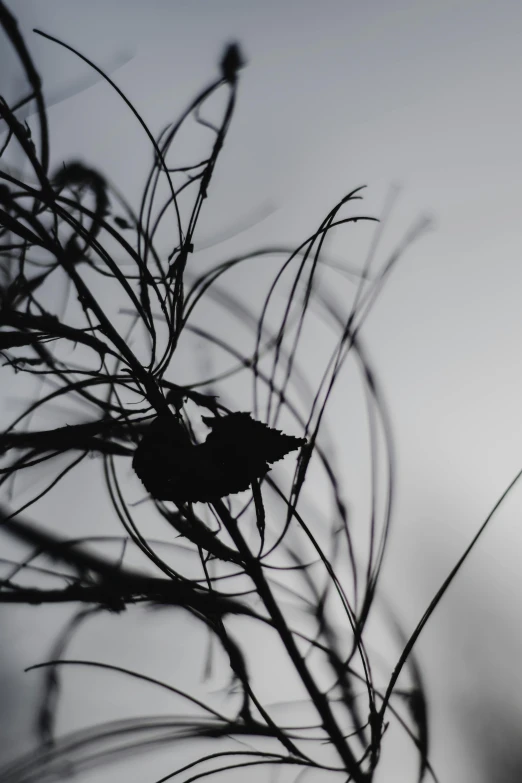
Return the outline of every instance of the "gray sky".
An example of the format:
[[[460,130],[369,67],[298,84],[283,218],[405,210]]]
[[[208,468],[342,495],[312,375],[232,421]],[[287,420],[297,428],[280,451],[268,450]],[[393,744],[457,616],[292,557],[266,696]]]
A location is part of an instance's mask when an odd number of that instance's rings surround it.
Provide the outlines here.
[[[379,215],[392,185],[401,188],[377,258],[381,262],[420,214],[432,217],[436,226],[409,251],[390,279],[362,333],[392,413],[398,453],[398,508],[387,564],[387,583],[411,628],[441,582],[520,465],[520,399],[522,376],[519,360],[522,234],[520,230],[522,105],[520,99],[522,5],[514,0],[413,2],[324,0],[320,2],[192,0],[188,2],[92,0],[88,3],[26,0],[11,3],[43,76],[49,101],[74,91],[91,80],[89,70],[70,53],[29,32],[35,26],[67,42],[109,70],[126,60],[112,75],[156,133],[214,76],[224,43],[239,39],[249,62],[243,73],[236,115],[197,238],[202,246],[273,209],[268,218],[210,251],[218,258],[266,242],[296,244],[311,233],[340,196],[360,185],[368,185],[360,212]],[[448,713],[469,729],[469,715],[487,713],[475,691],[478,680],[493,704],[504,705],[513,694],[513,712],[520,724],[519,626],[519,555],[522,539],[518,523],[518,491],[493,524],[420,642],[438,710],[434,716],[441,780],[479,780],[474,742],[496,741],[485,718],[468,736],[446,731]],[[151,154],[142,132],[106,84],[97,83],[50,108],[53,164],[79,155],[103,169],[128,195],[138,194]],[[343,233],[330,246],[331,253],[349,268],[360,268],[369,234]],[[0,83],[9,96],[13,71],[3,68]],[[357,449],[343,458],[352,474],[357,462]],[[249,278],[237,281],[247,289],[258,272],[254,268]],[[357,423],[347,416],[347,424],[357,434]],[[322,349],[311,344],[312,357]]]

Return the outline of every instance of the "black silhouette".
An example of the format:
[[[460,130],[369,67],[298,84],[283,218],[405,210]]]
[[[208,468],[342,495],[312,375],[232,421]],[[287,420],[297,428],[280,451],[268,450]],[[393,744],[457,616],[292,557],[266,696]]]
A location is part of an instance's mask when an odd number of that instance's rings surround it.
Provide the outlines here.
[[[180,420],[174,417],[157,417],[141,440],[133,460],[133,467],[149,493],[156,499],[184,502],[212,502],[220,498],[249,489],[253,481],[263,478],[270,469],[271,464],[282,459],[289,453],[306,443],[305,439],[290,436],[253,419],[249,412],[235,412],[228,415],[219,417],[203,417],[203,422],[212,429],[204,443],[195,445],[191,441]]]

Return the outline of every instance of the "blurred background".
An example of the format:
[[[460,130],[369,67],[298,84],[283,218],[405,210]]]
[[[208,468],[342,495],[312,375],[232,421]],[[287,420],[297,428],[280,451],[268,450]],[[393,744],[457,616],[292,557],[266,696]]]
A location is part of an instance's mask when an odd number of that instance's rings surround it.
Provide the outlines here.
[[[323,0],[319,2],[280,0],[102,1],[26,0],[10,3],[43,78],[49,108],[53,166],[77,157],[104,171],[130,201],[137,200],[152,156],[142,130],[113,91],[73,54],[31,32],[35,27],[69,43],[109,73],[156,133],[180,114],[196,93],[215,76],[225,43],[239,40],[249,64],[242,73],[237,111],[202,218],[192,263],[196,266],[265,244],[295,246],[312,233],[333,205],[352,188],[367,185],[356,213],[380,216],[395,193],[376,261],[380,265],[420,216],[431,217],[434,227],[409,249],[387,282],[363,330],[363,338],[391,415],[397,455],[397,499],[383,585],[405,631],[410,633],[439,586],[521,465],[520,293],[522,289],[521,158],[522,105],[520,101],[522,6],[510,0],[440,0],[434,2]],[[418,641],[418,650],[430,699],[433,739],[432,760],[440,780],[507,783],[522,780],[521,570],[520,488],[514,488]],[[0,685],[0,746],[8,757],[29,747],[38,689],[37,672],[23,674],[23,668],[44,659],[66,615],[63,609],[1,608]],[[183,641],[195,628],[172,629],[166,645],[164,619],[143,615],[118,619],[118,633],[109,634],[111,618],[96,620],[99,634],[80,633],[76,642],[83,658],[95,657],[100,638],[112,639],[114,658],[146,671],[167,671],[172,662],[193,666],[194,648]],[[85,487],[69,479],[63,496],[59,491],[44,501],[43,515],[61,514],[77,530],[93,516],[102,530],[106,499],[85,495]],[[76,711],[95,719],[111,717],[112,696],[89,674],[82,703],[65,700],[61,721],[74,726]],[[371,230],[359,224],[331,242],[327,251],[349,272],[362,268]],[[0,88],[8,101],[22,93],[19,68],[4,40],[0,48]],[[341,443],[349,500],[351,481],[357,495],[358,433],[353,421],[354,436]],[[400,743],[383,781],[403,781]],[[235,293],[247,292],[258,271],[237,273]],[[10,389],[1,390],[7,418],[16,410]],[[159,710],[157,697],[143,696],[143,713]],[[124,683],[119,710],[127,699],[135,713],[135,695]],[[336,404],[350,409],[352,390],[348,386]],[[198,667],[194,667],[194,688],[204,690]],[[74,521],[64,511],[74,507]]]

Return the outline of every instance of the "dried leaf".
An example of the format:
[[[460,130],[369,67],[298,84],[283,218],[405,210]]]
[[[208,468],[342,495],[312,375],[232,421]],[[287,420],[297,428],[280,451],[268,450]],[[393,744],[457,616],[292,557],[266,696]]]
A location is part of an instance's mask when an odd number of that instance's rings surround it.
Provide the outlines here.
[[[184,502],[212,502],[220,498],[249,489],[253,481],[262,478],[270,468],[270,464],[279,460],[305,443],[304,439],[289,436],[260,422],[253,420],[249,412],[237,412],[221,417],[207,417],[202,419],[212,430],[203,444],[195,445],[191,443],[180,422],[172,416],[172,422],[166,417],[158,417],[138,446],[133,462],[133,468],[150,494],[156,499]]]

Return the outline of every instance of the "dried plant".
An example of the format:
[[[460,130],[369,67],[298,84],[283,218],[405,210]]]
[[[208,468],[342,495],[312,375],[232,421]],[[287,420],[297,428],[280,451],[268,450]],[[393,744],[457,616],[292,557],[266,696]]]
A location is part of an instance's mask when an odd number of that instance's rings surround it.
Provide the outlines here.
[[[330,231],[373,218],[345,213],[361,195],[357,188],[335,205],[319,226],[295,251],[270,246],[223,262],[198,275],[193,270],[194,237],[203,206],[211,194],[212,177],[233,116],[243,56],[235,43],[224,51],[219,76],[196,97],[177,122],[168,125],[156,138],[113,81],[82,54],[46,35],[94,68],[130,107],[150,141],[154,160],[137,210],[98,170],[74,160],[51,170],[46,107],[40,79],[13,15],[0,1],[0,22],[24,69],[29,89],[15,106],[0,99],[4,159],[15,146],[30,169],[26,177],[6,165],[0,174],[1,277],[0,348],[4,389],[18,373],[37,380],[40,392],[0,434],[1,482],[7,496],[0,510],[2,532],[29,546],[28,558],[6,568],[0,591],[0,602],[38,605],[66,602],[79,606],[43,667],[45,689],[38,717],[38,742],[35,751],[2,769],[2,782],[19,783],[75,774],[118,757],[191,738],[207,738],[218,744],[212,752],[196,755],[192,763],[172,770],[167,779],[195,780],[210,773],[262,765],[294,768],[296,781],[306,772],[367,783],[386,760],[382,738],[390,721],[398,722],[420,754],[418,781],[430,773],[426,693],[412,646],[464,559],[459,562],[411,636],[397,635],[404,651],[388,674],[367,647],[366,630],[374,605],[392,517],[394,463],[388,413],[360,339],[361,326],[390,270],[424,225],[417,226],[376,275],[370,268],[372,254],[356,281],[352,305],[345,312],[317,286],[318,270],[326,265],[323,245]],[[134,605],[176,607],[198,619],[223,650],[232,675],[226,712],[193,698],[176,681],[160,682],[115,665],[66,659],[66,647],[80,624],[102,612],[119,613]],[[169,722],[163,717],[108,722],[74,734],[56,736],[55,721],[62,672],[67,666],[102,667],[157,685],[172,694],[177,710]],[[120,541],[143,552],[151,568],[138,570],[104,555],[104,541],[72,540],[26,519],[26,510],[49,492],[60,492],[60,480],[89,455],[98,458],[116,517],[123,529]],[[354,543],[344,483],[322,438],[329,400],[349,356],[357,363],[366,400],[372,469],[371,505],[364,562]],[[304,721],[298,728],[274,717],[261,692],[254,691],[247,647],[230,631],[230,620],[241,617],[276,639],[302,684]],[[285,258],[267,293],[260,315],[255,317],[223,281],[238,264],[260,257]],[[298,357],[312,306],[338,331],[315,390],[299,367]],[[176,356],[193,336],[234,359],[232,371],[179,384]],[[252,338],[248,353],[197,323],[196,314],[210,302],[222,304]],[[207,156],[195,164],[181,165],[174,147],[180,130],[190,123],[204,127],[211,139]],[[16,502],[16,477],[46,463],[55,471],[45,490],[21,505]],[[153,514],[164,520],[172,545],[191,552],[180,569],[148,535],[146,519]],[[326,477],[333,512],[314,517],[305,498],[314,469]],[[74,422],[43,429],[33,425],[58,403],[74,399],[87,412]],[[224,380],[237,376],[252,376],[252,404],[228,407],[222,402]],[[287,277],[290,282],[279,324],[268,326],[270,306]],[[60,313],[53,290],[64,279],[77,299]],[[157,249],[157,238],[166,225],[175,229],[170,254]],[[19,111],[30,104],[36,109],[32,124],[18,120]],[[214,115],[221,100],[219,120],[205,119],[205,112]],[[48,561],[44,578],[34,562]],[[196,435],[203,426],[210,430],[203,442]],[[279,460],[287,472],[270,471]],[[109,295],[100,298],[100,279]],[[184,715],[180,700],[193,711]]]

